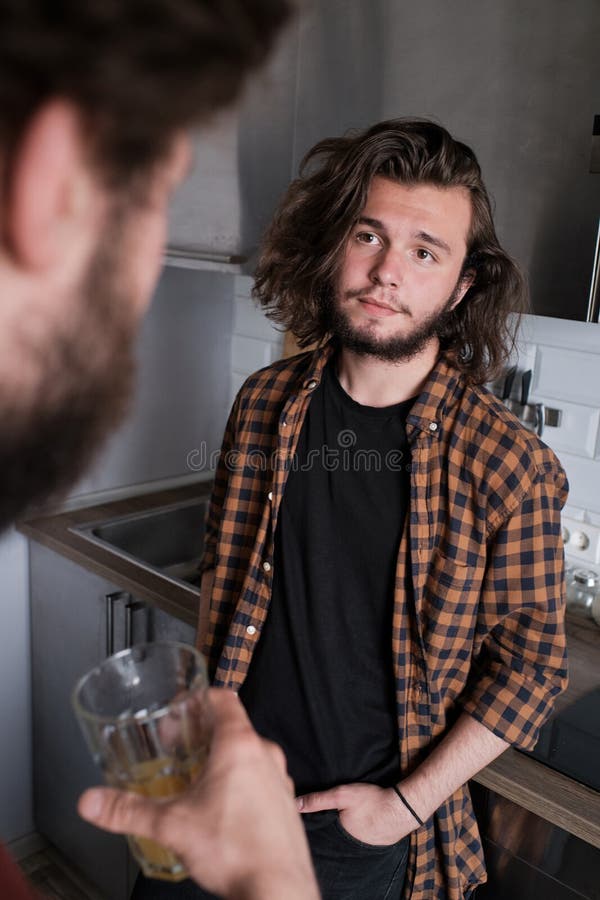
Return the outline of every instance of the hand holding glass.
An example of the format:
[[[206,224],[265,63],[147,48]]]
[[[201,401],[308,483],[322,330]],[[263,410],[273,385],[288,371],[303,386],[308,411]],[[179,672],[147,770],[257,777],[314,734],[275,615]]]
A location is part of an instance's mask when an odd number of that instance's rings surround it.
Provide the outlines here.
[[[93,756],[101,768],[109,785],[151,797],[167,798],[182,793],[203,769],[210,743],[211,718],[208,700],[206,667],[202,656],[191,646],[174,642],[159,642],[138,645],[111,656],[84,676],[74,688],[73,703],[79,721]],[[152,840],[128,836],[129,845],[146,876],[175,881],[188,877],[188,873],[175,854]]]

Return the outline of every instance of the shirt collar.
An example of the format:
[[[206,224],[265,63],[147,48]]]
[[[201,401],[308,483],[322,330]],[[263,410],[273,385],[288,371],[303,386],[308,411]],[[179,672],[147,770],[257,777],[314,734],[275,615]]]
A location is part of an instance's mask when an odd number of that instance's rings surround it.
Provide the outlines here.
[[[333,341],[330,341],[317,347],[309,357],[306,371],[303,375],[301,388],[304,392],[309,393],[313,391],[320,383],[323,375],[323,371],[325,367],[335,351],[335,347]]]
[[[440,355],[421,393],[415,402],[407,418],[407,433],[414,429],[428,432],[433,435],[437,435],[449,411],[455,404],[462,379],[459,371]]]
[[[461,379],[460,372],[441,355],[429,376],[421,393],[416,400],[407,418],[407,432],[417,429],[433,435],[438,434],[445,417],[456,401],[457,393]],[[301,390],[305,393],[310,393],[320,384],[325,367],[335,351],[335,343],[331,340],[314,350],[308,361],[307,367],[302,377]]]

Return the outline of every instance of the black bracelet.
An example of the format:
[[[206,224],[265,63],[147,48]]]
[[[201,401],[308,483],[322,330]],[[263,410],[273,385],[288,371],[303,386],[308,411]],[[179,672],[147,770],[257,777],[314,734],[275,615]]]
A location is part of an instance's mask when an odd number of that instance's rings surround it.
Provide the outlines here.
[[[412,807],[408,802],[399,789],[396,785],[392,785],[393,789],[414,818],[418,822],[419,826],[423,826],[424,824],[423,820],[420,818]]]

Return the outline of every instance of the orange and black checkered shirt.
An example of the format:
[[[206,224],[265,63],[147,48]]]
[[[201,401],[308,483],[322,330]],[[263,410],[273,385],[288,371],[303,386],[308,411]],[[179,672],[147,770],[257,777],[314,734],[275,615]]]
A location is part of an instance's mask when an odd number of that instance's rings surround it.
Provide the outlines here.
[[[564,559],[559,515],[567,494],[566,476],[554,454],[484,387],[468,385],[458,371],[441,358],[407,418],[406,428],[412,456],[410,507],[398,554],[395,603],[391,635],[395,672],[401,766],[404,776],[414,769],[463,710],[503,739],[524,749],[531,749],[556,697],[567,685],[564,621]],[[278,362],[250,377],[237,395],[227,426],[208,516],[203,569],[215,569],[206,651],[215,684],[240,689],[270,607],[274,537],[287,474],[310,400],[333,348],[327,347]],[[482,845],[466,785],[449,797],[424,825],[412,833],[404,897],[414,900],[461,900],[485,879]]]

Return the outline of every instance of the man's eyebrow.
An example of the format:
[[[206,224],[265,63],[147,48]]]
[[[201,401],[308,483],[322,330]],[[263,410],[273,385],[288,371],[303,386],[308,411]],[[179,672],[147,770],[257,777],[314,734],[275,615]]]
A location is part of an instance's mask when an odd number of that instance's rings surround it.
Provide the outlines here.
[[[452,254],[452,249],[444,240],[429,233],[424,231],[418,231],[413,236],[417,239],[436,247],[441,250],[450,255]]]
[[[413,237],[439,249],[451,256],[452,250],[449,244],[442,239],[422,230],[414,233]],[[378,219],[366,216],[360,216],[358,220],[358,224],[364,224],[377,229],[387,234],[387,229],[384,222]]]
[[[385,224],[380,220],[373,218],[364,216],[360,216],[358,220],[358,224],[365,224],[378,229],[382,231],[387,231]]]

